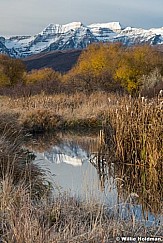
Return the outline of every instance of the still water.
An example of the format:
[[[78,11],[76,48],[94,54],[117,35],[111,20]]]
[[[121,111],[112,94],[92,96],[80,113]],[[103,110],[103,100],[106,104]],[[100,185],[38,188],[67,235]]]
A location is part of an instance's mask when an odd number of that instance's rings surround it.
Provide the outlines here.
[[[46,171],[46,177],[52,184],[55,192],[68,192],[72,195],[87,200],[97,200],[105,204],[108,208],[111,214],[126,219],[133,216],[137,221],[145,222],[146,226],[153,224],[163,224],[162,205],[162,187],[159,183],[159,175],[157,175],[157,171],[147,171],[141,168],[136,168],[131,166],[113,163],[110,161],[110,157],[105,145],[101,151],[101,138],[98,131],[90,134],[75,134],[71,133],[63,134],[49,134],[44,137],[35,138],[32,148],[36,155],[35,163]]]

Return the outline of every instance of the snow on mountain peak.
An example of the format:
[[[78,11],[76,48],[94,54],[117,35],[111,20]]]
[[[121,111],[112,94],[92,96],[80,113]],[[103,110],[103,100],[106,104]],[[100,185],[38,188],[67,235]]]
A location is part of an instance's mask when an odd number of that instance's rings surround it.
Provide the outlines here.
[[[52,23],[47,26],[40,34],[43,35],[47,35],[62,34],[67,32],[71,30],[75,30],[82,27],[84,25],[80,22],[74,22],[67,24],[63,25],[55,24]]]
[[[124,27],[118,22],[98,23],[89,25],[88,26],[84,25],[80,22],[71,22],[73,23],[63,24],[64,25],[50,23],[42,32],[33,36],[16,36],[8,38],[2,37],[0,39],[0,53],[7,53],[14,57],[23,57],[42,52],[43,51],[47,52],[54,50],[81,49],[85,48],[92,43],[97,42],[121,42],[124,44],[129,46],[137,44],[142,44],[146,43],[151,45],[162,44],[163,42],[163,28],[152,28],[147,30],[142,28]]]
[[[121,22],[111,22],[107,23],[100,23],[92,24],[87,27],[92,28],[96,28],[94,27],[99,28],[107,28],[114,31],[115,30],[121,30],[122,28],[121,24],[119,23]]]
[[[70,29],[76,30],[74,29],[80,28],[84,25],[80,22],[71,22],[71,23],[63,25],[63,29],[64,28],[69,30]]]

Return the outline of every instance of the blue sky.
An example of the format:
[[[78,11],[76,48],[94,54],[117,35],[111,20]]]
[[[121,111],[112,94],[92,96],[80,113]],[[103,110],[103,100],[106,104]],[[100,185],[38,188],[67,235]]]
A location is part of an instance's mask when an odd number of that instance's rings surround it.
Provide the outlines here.
[[[70,0],[0,0],[0,35],[9,35],[34,34],[38,33],[44,29],[49,23],[53,23],[64,24],[75,21],[80,21],[84,24],[99,23],[107,22],[118,21],[124,26],[140,27],[148,29],[154,27],[163,27],[163,0],[132,0]]]

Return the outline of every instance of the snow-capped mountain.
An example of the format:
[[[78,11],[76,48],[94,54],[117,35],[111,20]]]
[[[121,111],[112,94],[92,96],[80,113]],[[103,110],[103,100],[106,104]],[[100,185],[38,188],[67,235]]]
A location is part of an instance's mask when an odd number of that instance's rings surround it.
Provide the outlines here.
[[[15,36],[6,38],[2,36],[0,38],[0,53],[4,53],[14,57],[24,57],[42,52],[46,52],[54,50],[84,49],[90,44],[96,42],[121,42],[129,46],[137,44],[142,44],[147,43],[153,45],[159,44],[163,44],[163,28],[154,28],[146,30],[141,28],[124,27],[123,28],[119,22],[102,23],[92,24],[87,26],[82,24],[81,22],[73,22],[66,25],[52,24],[48,25],[42,32],[33,36]]]
[[[88,161],[89,156],[87,152],[80,147],[79,145],[75,144],[72,142],[66,142],[52,147],[51,150],[44,152],[42,155],[44,158],[45,159],[50,162],[53,163],[57,164],[64,163],[74,166],[82,166],[82,164],[86,161]]]

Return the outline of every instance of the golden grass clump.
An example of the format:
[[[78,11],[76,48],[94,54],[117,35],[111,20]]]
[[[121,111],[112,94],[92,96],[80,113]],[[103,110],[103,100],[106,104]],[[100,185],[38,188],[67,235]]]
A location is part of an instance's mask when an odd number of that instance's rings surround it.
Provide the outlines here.
[[[51,111],[46,109],[38,110],[40,109],[34,109],[36,110],[29,111],[23,114],[23,117],[20,118],[20,121],[24,129],[31,132],[44,132],[50,130],[55,130],[59,129],[62,125],[63,122],[61,117],[58,115],[57,115]]]
[[[90,117],[86,118],[79,118],[65,121],[64,126],[65,129],[81,129],[85,130],[90,129],[96,129],[102,127],[102,121],[96,117]]]
[[[8,99],[3,105],[3,109],[5,109],[10,113],[14,113],[18,114],[18,120],[20,125],[24,128],[29,131],[41,131],[43,132],[49,130],[74,128],[87,127],[89,128],[98,126],[102,124],[104,114],[107,109],[108,95],[104,93],[101,92],[90,95],[87,95],[83,93],[77,93],[70,95],[66,94],[48,95],[38,95],[31,97],[24,97],[17,99]]]
[[[110,107],[108,112],[109,116],[109,121],[114,131],[113,138],[116,150],[116,158],[120,161],[128,163],[145,165],[156,166],[162,162],[163,156],[163,113],[159,103],[157,99],[149,100],[144,100],[144,98],[133,98],[125,97],[117,100],[117,105],[116,108]],[[110,125],[107,130],[107,124],[106,126],[106,139],[107,137],[107,132],[109,135]]]

